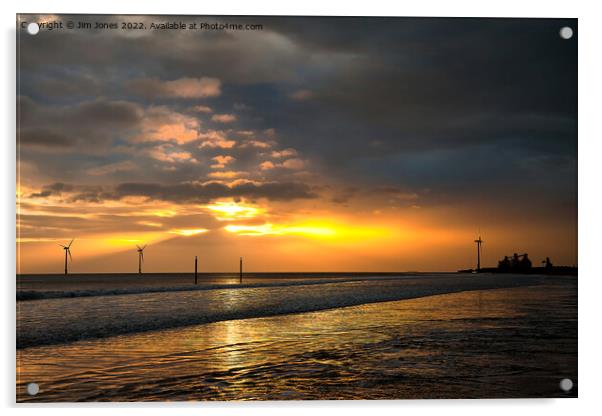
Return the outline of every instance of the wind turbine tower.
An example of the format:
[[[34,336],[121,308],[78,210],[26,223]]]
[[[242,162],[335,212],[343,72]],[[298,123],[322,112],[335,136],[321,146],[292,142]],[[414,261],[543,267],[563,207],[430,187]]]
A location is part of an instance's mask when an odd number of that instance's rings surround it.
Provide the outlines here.
[[[145,245],[142,247],[136,245],[138,254],[138,258],[139,262],[138,266],[138,273],[141,274],[142,274],[142,264],[144,259],[143,256],[143,252],[147,245]]]
[[[64,272],[66,276],[68,273],[68,261],[67,256],[72,262],[72,257],[71,253],[70,248],[74,240],[73,238],[69,243],[67,246],[59,244],[64,250],[65,251],[65,255]]]
[[[479,272],[481,268],[480,266],[481,252],[481,246],[484,241],[482,240],[480,234],[478,238],[478,239],[473,241],[477,244],[477,272]]]

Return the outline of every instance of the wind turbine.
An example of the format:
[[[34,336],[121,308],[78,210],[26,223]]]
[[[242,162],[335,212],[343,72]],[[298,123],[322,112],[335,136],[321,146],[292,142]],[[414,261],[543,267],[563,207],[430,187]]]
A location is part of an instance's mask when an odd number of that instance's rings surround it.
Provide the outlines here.
[[[67,246],[59,244],[65,251],[65,261],[64,272],[66,276],[68,273],[68,265],[67,256],[69,256],[69,258],[72,262],[72,256],[70,251],[70,247],[72,244],[74,240],[73,238],[69,243]]]
[[[136,245],[138,254],[139,264],[139,268],[138,273],[141,274],[142,272],[143,254],[143,252],[147,245],[146,244],[142,247]]]
[[[474,241],[477,245],[477,272],[479,272],[481,267],[480,268],[481,261],[480,263],[481,255],[481,245],[482,245],[484,241],[481,238],[480,233],[479,236],[477,240],[474,240]]]

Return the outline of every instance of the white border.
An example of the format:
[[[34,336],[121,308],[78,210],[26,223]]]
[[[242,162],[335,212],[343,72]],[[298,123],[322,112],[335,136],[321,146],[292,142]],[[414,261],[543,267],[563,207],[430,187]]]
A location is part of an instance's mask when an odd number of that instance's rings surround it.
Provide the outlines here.
[[[306,0],[299,2],[230,0],[226,2],[195,2],[175,0],[146,2],[110,0],[92,3],[70,0],[59,1],[24,0],[17,4],[2,2],[2,45],[4,52],[1,57],[3,97],[2,125],[3,131],[0,173],[2,177],[2,237],[0,250],[4,300],[2,321],[5,332],[1,342],[2,373],[0,380],[2,403],[12,413],[16,411],[14,403],[14,355],[14,329],[15,315],[14,284],[15,242],[14,238],[15,146],[15,64],[15,13],[20,13],[197,14],[305,15],[412,16],[532,17],[579,17],[579,268],[579,399],[535,400],[445,400],[441,401],[335,402],[201,403],[175,405],[179,413],[231,414],[292,415],[342,413],[349,415],[362,415],[372,410],[385,414],[411,413],[457,415],[482,415],[485,411],[488,416],[532,412],[559,415],[591,413],[599,407],[601,369],[600,350],[601,343],[599,311],[602,275],[599,271],[601,226],[600,169],[602,153],[601,110],[600,99],[602,92],[600,77],[602,71],[601,14],[596,2],[507,0],[494,2],[462,0],[449,1],[391,2],[376,0],[359,3],[344,1]],[[85,409],[78,405],[31,406],[19,406],[24,414],[43,412],[50,415],[79,414],[93,415],[106,413],[123,414],[136,409],[150,415],[166,414],[169,404],[118,404],[94,405],[86,404]]]

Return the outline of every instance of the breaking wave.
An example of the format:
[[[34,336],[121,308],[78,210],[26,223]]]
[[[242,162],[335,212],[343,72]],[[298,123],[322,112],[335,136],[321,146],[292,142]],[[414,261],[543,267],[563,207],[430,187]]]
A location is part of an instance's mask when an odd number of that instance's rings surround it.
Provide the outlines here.
[[[539,284],[544,279],[540,276],[493,275],[465,275],[441,277],[359,279],[343,281],[281,282],[273,284],[250,285],[246,287],[211,288],[207,287],[197,290],[189,290],[147,291],[127,296],[82,296],[71,298],[49,298],[36,301],[17,303],[17,349],[48,344],[66,343],[93,338],[101,338],[130,333],[163,329],[223,321],[316,311],[372,303],[407,299],[472,290],[482,290]]]
[[[417,278],[414,276],[396,276],[392,277],[376,276],[374,277],[364,277],[328,279],[320,279],[288,281],[283,280],[271,282],[232,284],[211,284],[171,286],[158,286],[123,288],[104,288],[84,290],[17,290],[16,295],[16,301],[24,301],[48,299],[73,298],[85,297],[126,295],[165,292],[200,291],[205,290],[259,288],[261,287],[300,286],[325,284],[342,283],[366,280],[385,280],[411,278]]]

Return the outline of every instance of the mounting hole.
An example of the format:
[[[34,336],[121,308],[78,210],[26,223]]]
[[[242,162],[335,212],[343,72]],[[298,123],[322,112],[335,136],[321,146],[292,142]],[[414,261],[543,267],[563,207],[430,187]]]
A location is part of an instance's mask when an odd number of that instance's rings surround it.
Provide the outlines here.
[[[27,25],[27,32],[31,35],[36,35],[39,31],[39,26],[37,23],[33,22]]]
[[[559,32],[561,38],[567,40],[573,37],[573,30],[571,27],[565,26],[567,27],[562,27]]]
[[[27,394],[31,395],[29,396],[34,396],[38,394],[39,390],[39,385],[36,383],[28,383],[26,387]]]
[[[572,380],[568,378],[565,378],[560,381],[559,385],[562,391],[563,390],[565,392],[569,392],[573,387],[573,382]]]

